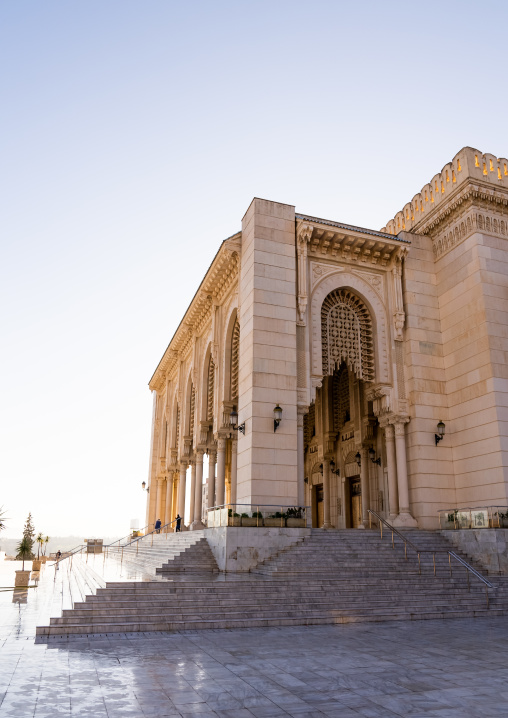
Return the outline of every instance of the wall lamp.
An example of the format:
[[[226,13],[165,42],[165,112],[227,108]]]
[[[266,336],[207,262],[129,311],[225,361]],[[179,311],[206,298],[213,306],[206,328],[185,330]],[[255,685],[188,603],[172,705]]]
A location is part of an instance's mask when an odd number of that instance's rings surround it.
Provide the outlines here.
[[[245,422],[244,422],[240,425],[238,425],[238,414],[234,408],[233,409],[230,414],[230,425],[234,430],[238,430],[240,432],[244,435],[245,435]]]
[[[275,433],[282,419],[282,408],[277,404],[273,411],[274,415],[274,431]]]
[[[330,462],[330,469],[331,473],[337,475],[335,476],[340,476],[340,469],[336,469],[334,460],[332,459]]]
[[[437,446],[440,441],[444,438],[445,432],[445,425],[443,421],[439,421],[437,425],[437,434],[435,434],[435,445]]]
[[[361,466],[361,456],[359,452],[357,452],[355,456],[355,459],[358,466]]]
[[[369,457],[371,461],[379,466],[381,466],[381,459],[380,457],[376,458],[375,452],[373,448],[374,447],[370,447],[368,451]]]
[[[149,492],[149,488],[150,487],[146,488],[146,483],[144,480],[141,485],[142,485],[142,490],[145,491],[145,489],[148,493]]]

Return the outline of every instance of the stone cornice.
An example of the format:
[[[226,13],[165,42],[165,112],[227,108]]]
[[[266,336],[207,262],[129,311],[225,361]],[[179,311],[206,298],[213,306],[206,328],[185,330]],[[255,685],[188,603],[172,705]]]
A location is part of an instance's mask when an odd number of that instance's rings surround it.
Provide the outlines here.
[[[334,259],[355,265],[376,265],[380,267],[385,267],[391,264],[399,254],[402,248],[407,248],[408,240],[360,228],[298,215],[296,231],[298,253],[302,253],[301,244],[306,243],[306,255],[310,257]]]
[[[199,336],[211,321],[212,305],[222,301],[238,277],[240,264],[241,248],[241,232],[223,241],[208,270],[177,329],[163,355],[149,383],[149,389],[159,391],[163,388],[166,375],[172,375],[179,361],[186,357],[191,350],[193,337]]]

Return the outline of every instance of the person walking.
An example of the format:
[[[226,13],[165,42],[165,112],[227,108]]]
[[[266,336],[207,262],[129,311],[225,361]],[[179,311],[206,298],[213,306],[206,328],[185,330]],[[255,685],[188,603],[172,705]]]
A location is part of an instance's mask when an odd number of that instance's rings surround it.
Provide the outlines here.
[[[160,529],[162,524],[161,521],[160,517],[159,520],[158,518],[155,524],[155,527],[156,533],[160,534]]]
[[[58,570],[59,568],[59,564],[62,554],[61,550],[58,550],[56,554],[56,569],[54,570]]]
[[[176,519],[176,532],[180,532],[181,530],[181,518],[179,514],[177,514]]]

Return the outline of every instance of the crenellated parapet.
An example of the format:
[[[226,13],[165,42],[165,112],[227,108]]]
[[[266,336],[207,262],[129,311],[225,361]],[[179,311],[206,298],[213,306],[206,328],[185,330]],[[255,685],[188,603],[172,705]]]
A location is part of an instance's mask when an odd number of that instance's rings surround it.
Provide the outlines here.
[[[381,231],[389,234],[396,235],[403,231],[429,235],[434,239],[439,235],[443,235],[443,224],[447,225],[447,236],[443,251],[443,236],[440,236],[442,246],[435,248],[434,254],[438,256],[455,243],[469,231],[474,231],[476,222],[482,222],[474,211],[469,218],[464,215],[464,211],[473,205],[482,207],[486,213],[489,207],[494,215],[489,218],[494,229],[494,219],[497,224],[497,232],[502,236],[508,236],[508,224],[498,216],[508,206],[508,159],[495,156],[470,147],[465,147],[437,174],[386,225]],[[452,225],[454,218],[462,214],[458,226]]]

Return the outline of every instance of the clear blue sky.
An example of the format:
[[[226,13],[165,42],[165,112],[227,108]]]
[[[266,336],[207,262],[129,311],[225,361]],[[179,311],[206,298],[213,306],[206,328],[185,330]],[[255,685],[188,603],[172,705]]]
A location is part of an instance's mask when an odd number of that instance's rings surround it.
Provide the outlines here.
[[[17,536],[30,509],[38,529],[50,534],[110,535],[128,532],[130,519],[145,515],[141,481],[147,478],[151,408],[147,382],[222,239],[240,229],[241,218],[254,195],[296,205],[298,211],[378,229],[466,144],[502,156],[508,156],[505,39],[508,12],[506,2],[340,2],[284,0],[232,2],[113,1],[64,2],[15,0],[0,5],[0,157],[1,209],[0,500],[12,518],[6,535]]]

